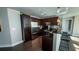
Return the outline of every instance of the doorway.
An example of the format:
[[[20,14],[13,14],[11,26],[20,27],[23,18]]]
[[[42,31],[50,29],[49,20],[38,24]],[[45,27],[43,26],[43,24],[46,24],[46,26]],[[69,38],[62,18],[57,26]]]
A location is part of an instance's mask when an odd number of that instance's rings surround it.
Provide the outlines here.
[[[73,22],[73,17],[69,17],[71,18],[66,18],[62,20],[62,30],[63,32],[67,32],[68,34],[72,35],[73,30],[73,26],[74,20]]]

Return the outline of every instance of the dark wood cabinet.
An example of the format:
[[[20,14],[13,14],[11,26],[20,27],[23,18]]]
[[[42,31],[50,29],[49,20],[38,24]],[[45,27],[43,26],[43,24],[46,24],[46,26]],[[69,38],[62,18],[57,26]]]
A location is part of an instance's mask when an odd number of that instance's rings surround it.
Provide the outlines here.
[[[58,17],[53,17],[51,18],[39,19],[40,21],[41,26],[42,25],[46,24],[46,22],[50,22],[51,25],[57,25],[58,23],[57,24]]]
[[[53,38],[50,38],[46,36],[43,36],[42,39],[42,50],[45,51],[52,51],[53,49]]]
[[[22,32],[23,40],[26,42],[31,40],[32,39],[31,36],[32,38],[31,33],[31,23],[30,16],[23,14],[21,16],[21,22]]]

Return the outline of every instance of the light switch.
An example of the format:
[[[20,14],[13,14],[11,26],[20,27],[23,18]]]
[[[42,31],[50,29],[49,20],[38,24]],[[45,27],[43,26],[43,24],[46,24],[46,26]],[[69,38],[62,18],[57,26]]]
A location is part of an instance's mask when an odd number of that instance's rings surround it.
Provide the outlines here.
[[[15,31],[16,29],[17,28],[12,28],[12,31]]]

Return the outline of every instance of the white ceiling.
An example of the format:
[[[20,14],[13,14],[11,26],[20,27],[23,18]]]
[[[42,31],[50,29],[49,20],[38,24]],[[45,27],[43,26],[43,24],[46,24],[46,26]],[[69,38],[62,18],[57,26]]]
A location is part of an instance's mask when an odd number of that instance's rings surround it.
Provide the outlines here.
[[[59,14],[57,12],[57,7],[15,7],[12,9],[16,9],[28,15],[35,16],[39,18],[45,18],[50,17],[59,16]],[[69,16],[73,16],[77,14],[78,16],[79,14],[79,8],[77,7],[67,7],[69,8],[67,14],[62,15],[60,15],[64,17],[68,15]]]

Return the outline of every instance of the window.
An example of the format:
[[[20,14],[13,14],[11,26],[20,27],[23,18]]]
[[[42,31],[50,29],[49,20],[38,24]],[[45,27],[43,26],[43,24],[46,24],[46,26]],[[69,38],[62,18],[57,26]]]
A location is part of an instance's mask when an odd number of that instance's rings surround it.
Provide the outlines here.
[[[31,22],[31,26],[34,27],[38,27],[38,22]]]

